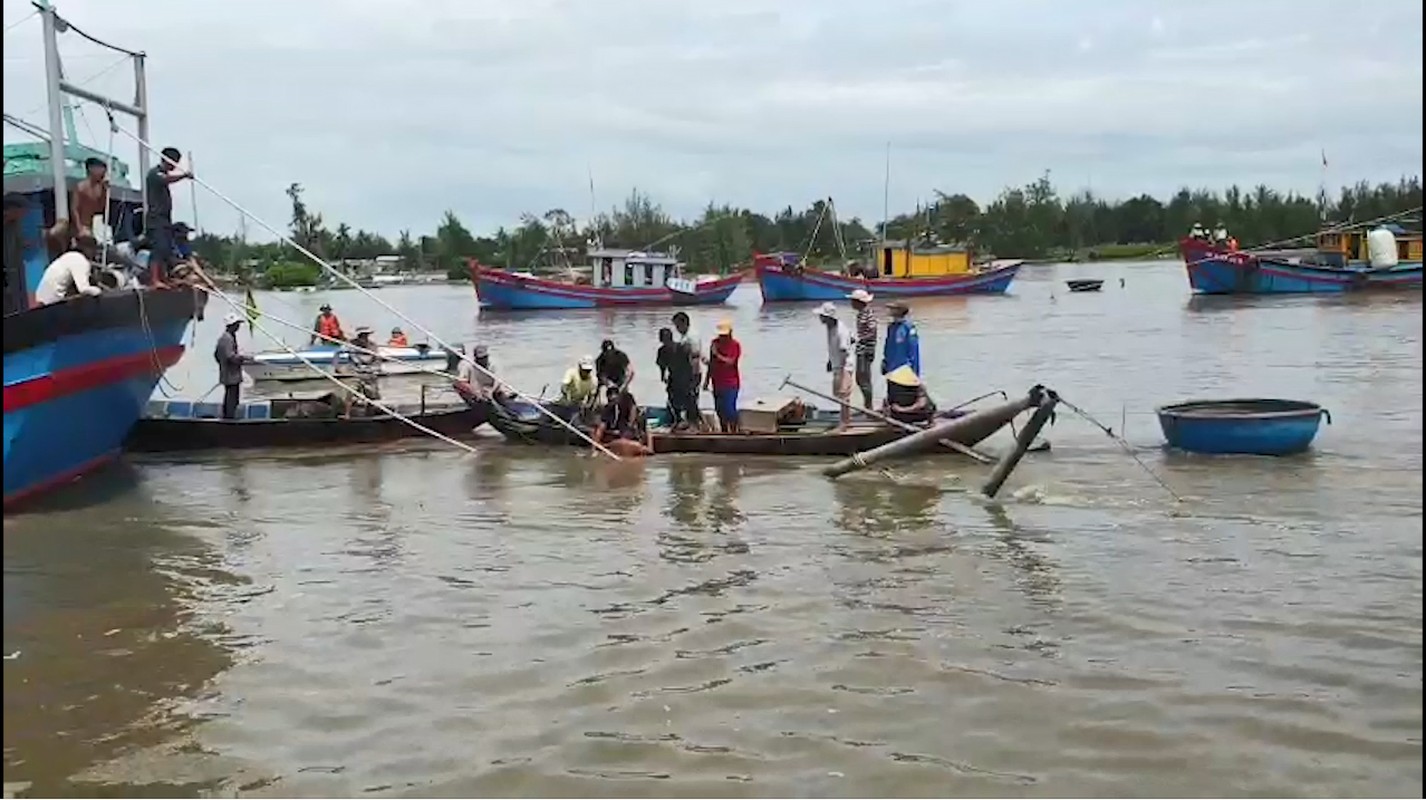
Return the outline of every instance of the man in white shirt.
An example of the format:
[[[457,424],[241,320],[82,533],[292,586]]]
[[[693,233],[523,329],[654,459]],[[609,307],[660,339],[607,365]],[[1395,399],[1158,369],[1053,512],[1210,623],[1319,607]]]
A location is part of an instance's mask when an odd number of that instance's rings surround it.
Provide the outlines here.
[[[838,430],[843,430],[849,427],[851,410],[850,403],[854,374],[853,345],[849,329],[838,319],[835,306],[831,302],[822,304],[816,312],[826,328],[828,350],[827,371],[832,374],[832,394],[840,402],[840,418]]]
[[[74,249],[62,254],[47,267],[36,291],[35,301],[39,306],[57,303],[72,295],[80,294],[93,296],[101,293],[99,288],[91,284],[90,275],[92,260],[96,251],[96,243],[93,237],[88,235],[77,238]]]
[[[672,323],[676,332],[675,343],[687,348],[693,368],[693,386],[701,386],[704,364],[707,359],[707,351],[704,350],[702,342],[696,330],[692,328],[689,316],[686,312],[678,311],[672,316]]]

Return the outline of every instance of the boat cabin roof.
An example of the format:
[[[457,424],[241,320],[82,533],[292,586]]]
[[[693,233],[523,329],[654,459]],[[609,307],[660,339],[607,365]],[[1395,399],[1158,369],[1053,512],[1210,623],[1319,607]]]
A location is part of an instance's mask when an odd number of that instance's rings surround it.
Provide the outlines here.
[[[645,264],[662,264],[672,266],[678,263],[677,259],[666,254],[615,248],[601,248],[588,251],[588,257],[592,259],[599,258],[607,258],[618,261]]]

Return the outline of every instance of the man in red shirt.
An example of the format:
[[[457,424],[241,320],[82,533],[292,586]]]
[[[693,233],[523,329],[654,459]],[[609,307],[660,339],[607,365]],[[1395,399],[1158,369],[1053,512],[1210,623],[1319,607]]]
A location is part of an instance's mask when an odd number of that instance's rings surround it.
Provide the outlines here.
[[[711,387],[714,396],[715,410],[719,420],[721,432],[736,433],[739,425],[738,396],[740,385],[739,361],[741,356],[741,345],[732,335],[731,321],[723,320],[716,327],[717,336],[711,344],[709,354],[709,367],[704,386],[705,390]]]

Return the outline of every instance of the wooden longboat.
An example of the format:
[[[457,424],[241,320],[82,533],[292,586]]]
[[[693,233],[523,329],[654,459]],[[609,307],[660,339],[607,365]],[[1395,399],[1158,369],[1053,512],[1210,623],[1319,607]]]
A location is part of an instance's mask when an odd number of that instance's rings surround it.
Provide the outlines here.
[[[237,419],[221,419],[221,404],[174,400],[154,401],[129,434],[124,447],[132,452],[169,452],[220,449],[272,448],[375,443],[426,435],[399,418],[383,413],[342,418],[331,413],[321,416],[308,416],[315,411],[333,408],[329,395],[318,398],[291,398],[251,401],[240,405]],[[390,407],[413,422],[452,438],[465,437],[487,420],[489,404],[454,403],[390,403]]]
[[[881,446],[905,436],[905,431],[880,424],[857,423],[844,431],[836,431],[836,413],[816,410],[806,424],[769,433],[745,433],[733,434],[667,431],[655,429],[651,435],[655,453],[696,453],[780,456],[844,456]],[[582,446],[587,444],[567,429],[551,421],[523,400],[492,404],[489,423],[510,441],[531,444]],[[961,433],[954,439],[960,444],[973,447],[1003,428],[1008,423],[988,421],[983,425]],[[566,420],[572,419],[570,410],[557,404],[545,405]],[[646,408],[646,414],[653,419],[663,418],[663,408]],[[966,415],[963,410],[939,415],[938,420],[943,421]],[[575,426],[587,434],[592,433],[591,427],[576,422]]]

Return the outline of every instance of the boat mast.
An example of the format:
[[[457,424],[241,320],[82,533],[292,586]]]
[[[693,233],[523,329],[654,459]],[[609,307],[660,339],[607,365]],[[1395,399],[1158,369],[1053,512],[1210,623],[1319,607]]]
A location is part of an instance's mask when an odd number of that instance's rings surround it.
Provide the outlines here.
[[[47,0],[36,0],[43,23],[44,45],[50,143],[50,156],[52,172],[56,223],[69,219],[67,161],[65,145],[64,124],[66,95],[99,104],[109,112],[123,112],[137,119],[138,139],[149,141],[148,110],[143,53],[132,51],[104,42],[81,31],[59,16],[54,6]],[[58,48],[58,32],[74,30],[84,38],[105,48],[128,55],[134,61],[135,97],[133,104],[125,103],[88,90],[64,79]],[[146,148],[139,147],[139,166],[142,176],[148,172],[149,156]],[[147,191],[144,185],[144,202],[147,210]]]

